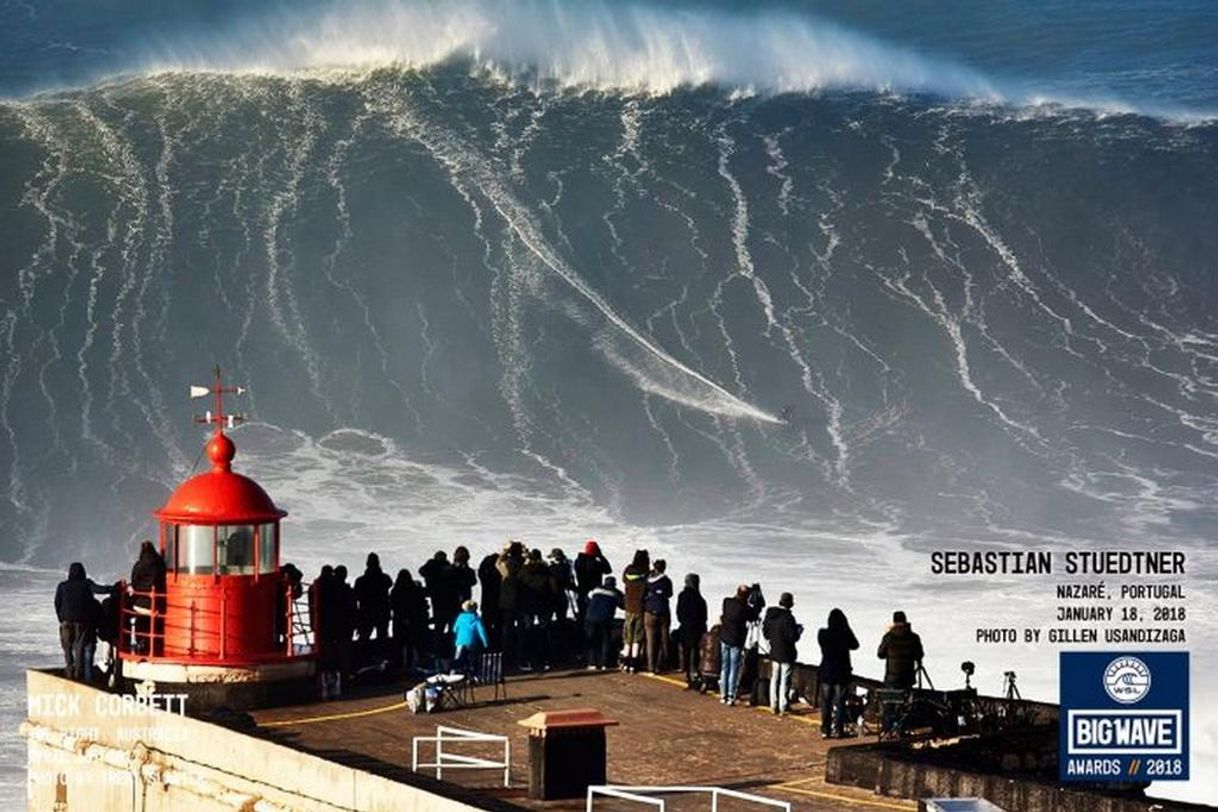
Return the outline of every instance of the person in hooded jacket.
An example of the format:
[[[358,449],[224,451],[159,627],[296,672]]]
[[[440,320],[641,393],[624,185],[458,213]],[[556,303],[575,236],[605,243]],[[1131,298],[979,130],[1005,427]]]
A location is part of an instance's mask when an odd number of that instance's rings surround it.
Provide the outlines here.
[[[700,576],[695,573],[688,573],[685,578],[683,589],[678,597],[676,610],[678,623],[677,638],[679,646],[679,664],[687,684],[687,688],[694,689],[701,684],[698,663],[700,641],[707,630],[708,610],[706,602],[700,592]]]
[[[919,635],[914,632],[903,611],[897,611],[893,613],[892,624],[882,638],[877,651],[878,657],[886,661],[884,683],[886,688],[909,690],[914,686],[924,653]],[[895,722],[893,711],[887,705],[881,721],[883,729],[890,732]]]
[[[751,619],[748,602],[750,587],[744,583],[737,587],[736,594],[723,600],[719,629],[721,669],[720,678],[720,690],[721,702],[734,706],[737,694],[743,650],[746,641],[748,624]]]
[[[630,565],[626,566],[623,575],[625,619],[623,629],[623,637],[622,670],[633,673],[637,670],[641,648],[645,641],[644,632],[644,602],[650,570],[650,558],[647,550],[637,549]]]
[[[851,651],[859,649],[859,643],[849,624],[844,612],[835,607],[829,614],[826,627],[819,630],[818,641],[821,651],[821,662],[818,668],[820,683],[821,737],[842,737],[844,733],[844,713],[846,692],[852,677]]]
[[[594,589],[602,584],[604,576],[609,575],[612,571],[611,566],[599,547],[597,541],[590,539],[585,544],[584,550],[578,554],[573,565],[575,578],[575,587],[577,598],[577,611],[581,622],[583,621],[589,594]]]
[[[367,555],[365,572],[354,581],[354,597],[356,602],[357,630],[358,638],[362,644],[370,640],[375,629],[378,645],[385,641],[388,636],[390,613],[389,593],[393,583],[390,578],[381,568],[379,557],[374,551]]]
[[[667,660],[669,647],[670,613],[670,601],[673,591],[671,579],[666,575],[666,561],[657,558],[648,577],[647,588],[644,598],[644,623],[648,670],[655,675],[661,672]]]
[[[908,689],[914,686],[917,672],[924,655],[920,636],[914,632],[903,611],[896,611],[893,615],[893,622],[883,637],[877,650],[878,658],[886,660],[886,666],[884,682],[886,688]]]
[[[588,595],[588,602],[585,612],[585,630],[587,669],[604,670],[609,664],[611,656],[613,622],[618,608],[624,607],[624,597],[621,591],[617,590],[615,578],[611,575],[604,578],[602,584],[592,589]]]
[[[136,614],[135,627],[135,646],[137,651],[155,653],[159,647],[165,607],[166,563],[151,541],[146,539],[141,544],[139,555],[130,573],[129,585],[133,592],[131,604]],[[153,623],[154,607],[157,620]]]
[[[100,612],[94,594],[104,594],[110,591],[111,587],[96,584],[88,578],[83,563],[73,562],[69,567],[66,580],[58,584],[54,598],[54,604],[59,625],[60,640],[65,660],[65,675],[72,680],[91,679],[92,669],[92,654],[87,663],[85,657],[90,638],[95,641],[96,625]]]
[[[778,605],[768,608],[763,624],[763,633],[770,646],[769,657],[771,661],[770,702],[772,711],[776,714],[785,714],[789,709],[788,697],[791,672],[797,656],[796,645],[802,634],[802,626],[796,623],[791,610],[793,606],[793,594],[784,591],[780,597]]]

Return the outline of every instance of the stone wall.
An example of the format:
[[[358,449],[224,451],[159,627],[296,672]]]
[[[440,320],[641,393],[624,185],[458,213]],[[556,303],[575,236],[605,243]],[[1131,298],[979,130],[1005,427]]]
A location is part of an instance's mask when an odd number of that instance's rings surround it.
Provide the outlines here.
[[[938,764],[894,745],[836,747],[828,753],[825,779],[830,783],[858,786],[888,797],[911,799],[930,798],[984,798],[1005,809],[1023,812],[1184,812],[1188,810],[1213,810],[1213,807],[1150,799],[1124,798],[1089,790],[1065,788],[1026,777],[992,772],[974,771]]]
[[[27,672],[28,719],[20,728],[28,743],[28,809],[33,810],[82,810],[139,809],[145,812],[288,812],[334,812],[338,810],[457,812],[479,808],[450,797],[350,768],[252,736],[165,710],[148,708],[112,694],[45,672],[31,670]]]

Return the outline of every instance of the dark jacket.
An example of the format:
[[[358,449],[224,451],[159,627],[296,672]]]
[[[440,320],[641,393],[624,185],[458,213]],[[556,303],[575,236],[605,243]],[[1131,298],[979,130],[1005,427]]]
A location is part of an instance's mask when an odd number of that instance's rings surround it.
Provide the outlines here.
[[[131,571],[129,584],[134,591],[147,593],[151,592],[164,593],[166,581],[166,563],[159,553],[151,543],[144,543],[141,547],[140,555]],[[132,599],[134,605],[146,608],[151,607],[151,600],[146,596],[136,596]]]
[[[408,581],[402,577],[393,587],[390,593],[390,602],[393,619],[393,635],[398,642],[416,644],[425,640],[428,622],[426,599],[423,589],[412,580]]]
[[[553,614],[555,602],[555,590],[549,567],[542,561],[532,560],[526,562],[520,572],[520,593],[518,599],[518,608],[525,613],[546,618]]]
[[[642,614],[644,610],[644,599],[646,594],[648,581],[648,571],[633,564],[626,567],[623,573],[624,591],[624,607],[626,612],[630,614]]]
[[[121,621],[121,606],[122,596],[117,589],[112,589],[110,593],[100,604],[100,616],[97,632],[99,639],[116,646],[119,642]]]
[[[564,558],[560,561],[550,561],[547,566],[551,580],[552,590],[552,605],[554,611],[565,617],[568,607],[568,592],[574,589],[574,583],[570,561]]]
[[[86,623],[91,624],[96,621],[96,601],[93,597],[94,593],[105,594],[109,591],[109,587],[97,585],[87,577],[84,567],[78,563],[73,563],[69,569],[68,579],[58,584],[54,600],[57,617],[60,622]]]
[[[354,589],[345,579],[341,580],[336,577],[332,581],[333,598],[332,605],[336,608],[332,615],[336,625],[331,629],[327,629],[333,632],[335,639],[345,643],[350,643],[356,625],[357,617],[357,609]]]
[[[685,646],[692,648],[697,647],[702,636],[707,631],[708,610],[706,602],[698,590],[685,587],[678,596],[676,612],[679,625],[678,638]]]
[[[598,586],[589,593],[589,600],[586,615],[586,624],[605,624],[612,623],[617,609],[624,605],[624,596],[619,590]]]
[[[797,655],[795,645],[802,635],[802,627],[797,624],[790,609],[780,606],[771,606],[766,612],[762,627],[763,633],[770,645],[769,659],[778,663],[795,663]]]
[[[660,616],[668,616],[670,612],[669,602],[673,592],[672,580],[665,574],[661,573],[656,575],[649,576],[644,601],[644,608],[646,612]]]
[[[838,685],[849,683],[852,677],[852,668],[850,652],[859,648],[859,644],[844,615],[840,610],[835,610],[831,613],[827,627],[820,629],[818,633],[818,641],[821,651],[821,661],[818,671],[821,683]]]
[[[576,582],[576,591],[585,596],[603,583],[604,576],[612,572],[610,564],[603,555],[592,556],[582,552],[577,555],[574,564],[574,570]]]
[[[477,582],[477,574],[468,564],[454,563],[451,569],[452,585],[459,605],[465,601],[472,598],[472,591]]]
[[[882,639],[877,652],[879,658],[886,659],[885,686],[892,688],[909,688],[914,686],[917,665],[923,659],[924,653],[920,637],[912,631],[910,623],[893,624]]]
[[[499,592],[499,608],[504,611],[517,611],[522,608],[520,604],[520,595],[521,589],[520,576],[524,561],[521,557],[504,552],[497,557],[496,568],[501,578]]]
[[[368,567],[363,574],[356,579],[353,587],[360,621],[372,625],[388,622],[390,614],[389,592],[393,584],[389,576],[378,567]]]
[[[481,585],[481,605],[484,616],[496,613],[500,603],[500,588],[502,577],[497,569],[498,553],[491,553],[482,560],[476,573]]]
[[[433,616],[452,619],[457,614],[459,607],[453,567],[447,560],[432,558],[421,567],[418,574],[424,579],[427,593],[432,602]]]
[[[720,623],[720,638],[723,643],[731,647],[740,648],[744,646],[747,636],[747,625],[750,619],[750,611],[745,602],[734,597],[725,598],[723,602]]]

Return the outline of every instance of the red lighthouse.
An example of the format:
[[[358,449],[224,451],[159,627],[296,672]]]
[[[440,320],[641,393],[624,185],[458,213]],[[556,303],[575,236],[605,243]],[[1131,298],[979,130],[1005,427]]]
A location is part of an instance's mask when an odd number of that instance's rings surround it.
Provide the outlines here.
[[[197,704],[245,707],[268,704],[308,689],[316,658],[300,631],[306,626],[297,607],[292,584],[280,567],[280,524],[286,514],[255,481],[231,470],[236,447],[224,431],[242,420],[242,416],[223,412],[223,395],[243,393],[242,387],[224,387],[217,367],[213,387],[191,387],[191,397],[215,396],[215,411],[196,421],[217,426],[205,449],[212,468],[183,482],[158,512],[160,553],[164,563],[164,579],[149,591],[131,590],[119,645],[123,679],[186,692]]]

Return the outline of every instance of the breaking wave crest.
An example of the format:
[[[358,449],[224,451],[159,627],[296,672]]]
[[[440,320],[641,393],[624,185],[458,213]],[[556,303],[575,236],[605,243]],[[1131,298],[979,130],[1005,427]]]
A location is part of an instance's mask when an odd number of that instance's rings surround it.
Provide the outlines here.
[[[276,11],[249,18],[216,34],[148,42],[143,55],[145,70],[212,70],[228,72],[361,68],[391,64],[423,69],[451,59],[467,58],[508,78],[578,88],[662,94],[684,87],[713,84],[747,92],[803,92],[841,88],[899,92],[926,92],[940,95],[997,100],[1001,95],[989,81],[976,72],[877,41],[807,14],[759,9],[749,12],[655,7],[638,4],[583,3],[571,5],[535,0],[519,3],[473,0],[438,3],[385,0],[355,9],[344,6]]]

